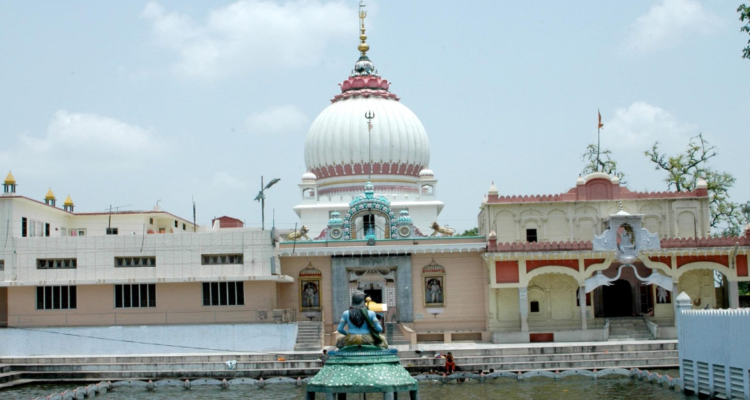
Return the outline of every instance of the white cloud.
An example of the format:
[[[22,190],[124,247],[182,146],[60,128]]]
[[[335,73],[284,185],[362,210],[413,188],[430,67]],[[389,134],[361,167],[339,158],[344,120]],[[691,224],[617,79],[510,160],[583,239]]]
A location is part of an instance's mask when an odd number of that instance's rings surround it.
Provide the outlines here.
[[[715,31],[721,22],[719,18],[704,8],[698,0],[660,0],[649,8],[647,13],[638,17],[629,28],[629,33],[624,44],[627,51],[649,53],[674,46],[695,34],[707,35]]]
[[[616,109],[614,117],[605,122],[601,134],[604,142],[605,136],[607,145],[601,148],[610,148],[622,150],[631,150],[644,151],[650,148],[657,140],[663,150],[675,150],[683,148],[691,137],[698,133],[695,125],[681,122],[673,115],[661,108],[644,102],[635,102],[628,107]]]
[[[283,106],[273,106],[268,108],[261,112],[255,112],[248,116],[245,122],[246,129],[251,133],[259,135],[295,133],[303,133],[309,126],[309,122],[307,117],[300,109],[295,106],[289,105]]]
[[[43,137],[37,137],[26,134],[21,135],[17,144],[9,146],[5,151],[0,152],[0,159],[11,165],[23,165],[31,171],[42,173],[79,171],[82,167],[104,171],[138,169],[146,163],[162,156],[171,139],[158,136],[153,129],[146,129],[111,118],[94,114],[74,113],[59,109],[53,116]]]
[[[317,0],[303,0],[287,1],[280,4],[267,0],[242,0],[210,11],[204,22],[199,22],[188,16],[166,10],[156,2],[148,2],[141,15],[152,22],[153,35],[157,43],[178,53],[180,59],[175,66],[178,71],[188,76],[214,78],[261,66],[268,68],[282,66],[300,69],[309,67],[321,59],[327,44],[336,38],[357,35],[353,27],[357,13],[341,1],[323,3]]]

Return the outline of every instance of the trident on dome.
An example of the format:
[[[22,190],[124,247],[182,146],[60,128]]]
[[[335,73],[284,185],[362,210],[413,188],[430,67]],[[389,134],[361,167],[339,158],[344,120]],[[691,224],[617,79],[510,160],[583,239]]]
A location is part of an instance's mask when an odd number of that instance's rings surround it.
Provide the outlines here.
[[[375,117],[375,113],[368,109],[364,115],[367,120],[368,128],[368,158],[370,163],[370,167],[368,177],[368,181],[370,180],[373,167],[371,152],[371,142],[372,121]]]

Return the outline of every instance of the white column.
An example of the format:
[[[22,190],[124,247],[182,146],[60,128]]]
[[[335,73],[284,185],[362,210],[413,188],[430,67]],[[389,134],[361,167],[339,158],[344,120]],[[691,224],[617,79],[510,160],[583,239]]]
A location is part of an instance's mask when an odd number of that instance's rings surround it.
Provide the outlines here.
[[[729,297],[728,305],[730,309],[735,309],[739,308],[739,298],[738,281],[728,281],[728,289],[727,293]]]
[[[587,330],[587,308],[586,299],[585,286],[581,285],[583,286],[579,286],[578,295],[580,307],[581,318],[582,330]]]
[[[690,297],[684,292],[681,292],[674,301],[676,306],[675,313],[676,311],[675,320],[675,326],[677,327],[678,335],[679,336],[680,329],[682,316],[682,311],[692,310],[692,305]]]
[[[521,320],[521,332],[529,332],[528,317],[529,311],[527,295],[527,287],[519,287],[519,312]]]
[[[678,317],[677,313],[678,313],[676,297],[680,293],[679,289],[678,280],[673,278],[673,288],[670,295],[673,306],[673,309],[675,325],[676,327],[678,322]]]

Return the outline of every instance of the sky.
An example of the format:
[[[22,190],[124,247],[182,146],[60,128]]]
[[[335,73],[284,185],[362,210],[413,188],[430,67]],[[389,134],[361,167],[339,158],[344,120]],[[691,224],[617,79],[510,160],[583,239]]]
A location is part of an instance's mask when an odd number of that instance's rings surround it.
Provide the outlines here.
[[[300,202],[299,179],[305,171],[304,142],[309,125],[330,102],[358,58],[358,1],[290,0],[191,1],[163,0],[115,2],[49,2],[3,1],[0,10],[0,174],[12,169],[21,195],[41,200],[51,187],[60,201],[70,194],[78,211],[97,212],[116,206],[123,210],[150,210],[156,205],[189,220],[195,200],[198,224],[210,224],[211,218],[226,215],[244,220],[248,226],[260,226],[260,205],[253,201],[262,177],[282,179],[266,193],[266,221],[288,229],[299,221],[292,208]],[[395,1],[367,1],[368,54],[382,76],[392,82],[391,89],[422,121],[430,140],[431,166],[438,180],[437,195],[446,205],[438,221],[460,230],[475,227],[482,197],[494,180],[501,195],[557,194],[571,189],[584,166],[581,156],[587,144],[597,142],[597,109],[602,114],[601,147],[612,151],[632,191],[665,191],[664,175],[643,154],[656,140],[669,155],[683,149],[699,132],[718,149],[711,167],[732,173],[738,179],[730,193],[734,201],[750,201],[748,116],[750,112],[750,61],[740,58],[749,36],[739,30],[738,2],[683,0],[603,2]]]

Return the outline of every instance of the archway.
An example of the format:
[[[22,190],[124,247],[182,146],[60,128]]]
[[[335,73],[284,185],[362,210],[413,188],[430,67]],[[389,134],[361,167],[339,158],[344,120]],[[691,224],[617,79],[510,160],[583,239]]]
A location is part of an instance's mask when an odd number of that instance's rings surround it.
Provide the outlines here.
[[[602,288],[604,315],[606,317],[616,317],[633,316],[633,304],[631,284],[626,280],[620,279],[615,281],[609,286],[603,286]]]
[[[679,279],[679,290],[687,293],[691,300],[694,309],[724,309],[729,308],[729,300],[728,281],[725,275],[716,269],[702,268],[688,270],[682,274]]]

